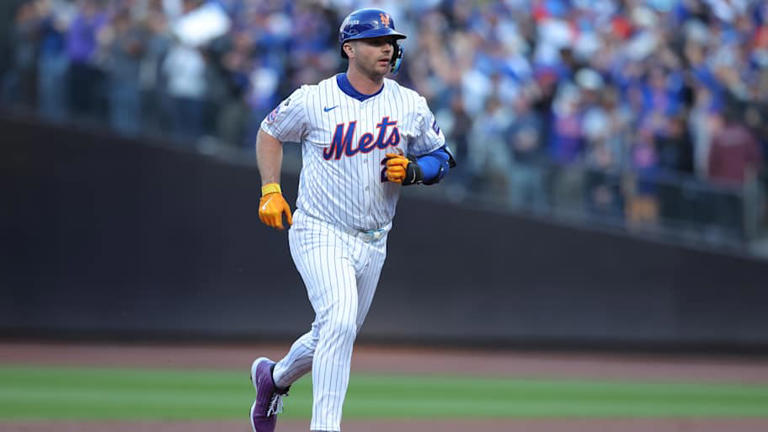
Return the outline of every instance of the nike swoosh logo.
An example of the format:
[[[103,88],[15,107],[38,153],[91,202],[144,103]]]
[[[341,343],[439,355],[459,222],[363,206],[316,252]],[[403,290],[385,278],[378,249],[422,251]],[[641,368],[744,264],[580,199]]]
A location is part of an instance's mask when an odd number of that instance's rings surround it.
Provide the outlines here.
[[[332,107],[328,108],[330,107],[325,107],[323,108],[324,112],[328,112],[338,107],[338,105]]]

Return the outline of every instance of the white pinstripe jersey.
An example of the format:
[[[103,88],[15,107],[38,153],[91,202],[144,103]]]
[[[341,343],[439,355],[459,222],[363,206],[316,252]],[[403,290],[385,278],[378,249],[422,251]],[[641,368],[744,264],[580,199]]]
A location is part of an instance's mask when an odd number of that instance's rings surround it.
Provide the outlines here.
[[[445,138],[437,125],[424,97],[390,79],[385,79],[382,91],[362,102],[342,91],[335,76],[314,85],[305,85],[295,91],[286,99],[262,122],[261,127],[265,132],[282,142],[301,142],[303,162],[296,207],[309,216],[350,229],[368,230],[386,227],[394,216],[401,186],[387,181],[383,175],[385,154],[401,149],[405,154],[419,156],[433,151],[445,145]]]

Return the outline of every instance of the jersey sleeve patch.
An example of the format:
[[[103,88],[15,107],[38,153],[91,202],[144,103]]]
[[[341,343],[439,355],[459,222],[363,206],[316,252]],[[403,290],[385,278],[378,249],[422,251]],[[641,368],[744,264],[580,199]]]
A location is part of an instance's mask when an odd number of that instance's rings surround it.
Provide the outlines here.
[[[305,87],[301,87],[293,92],[290,96],[277,105],[263,120],[261,124],[261,128],[281,142],[300,142],[306,128],[306,117],[303,102],[305,98]]]
[[[266,119],[266,123],[269,124],[273,124],[278,114],[279,114],[281,105],[278,105],[273,109],[267,117]]]

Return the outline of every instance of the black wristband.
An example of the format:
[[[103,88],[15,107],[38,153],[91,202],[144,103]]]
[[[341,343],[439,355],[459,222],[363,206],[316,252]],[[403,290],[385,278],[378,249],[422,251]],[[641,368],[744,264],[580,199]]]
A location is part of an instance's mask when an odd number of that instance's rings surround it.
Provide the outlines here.
[[[407,159],[409,159],[409,163],[406,168],[406,173],[405,178],[402,183],[403,187],[404,186],[415,184],[421,184],[423,180],[423,175],[421,167],[418,164],[416,158],[411,156]]]

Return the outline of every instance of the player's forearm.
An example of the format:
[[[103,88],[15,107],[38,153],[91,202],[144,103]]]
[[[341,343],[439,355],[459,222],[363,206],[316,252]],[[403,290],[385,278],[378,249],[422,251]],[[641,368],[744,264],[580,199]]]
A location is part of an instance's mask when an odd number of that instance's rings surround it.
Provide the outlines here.
[[[417,162],[422,172],[423,184],[428,185],[438,183],[448,172],[451,167],[455,166],[455,162],[445,146],[439,149],[418,158]]]
[[[256,152],[257,160],[257,165],[261,176],[262,186],[271,183],[280,183],[280,177],[283,154],[282,143],[278,140],[260,129],[257,136]]]

